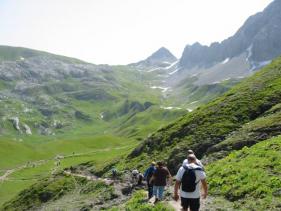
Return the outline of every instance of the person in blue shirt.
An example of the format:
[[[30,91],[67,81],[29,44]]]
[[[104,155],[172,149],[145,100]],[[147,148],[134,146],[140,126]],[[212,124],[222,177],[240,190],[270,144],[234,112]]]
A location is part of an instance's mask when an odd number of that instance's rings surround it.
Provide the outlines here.
[[[148,201],[151,197],[152,199],[153,193],[153,182],[150,182],[151,176],[152,178],[154,171],[155,173],[156,167],[156,163],[154,162],[152,162],[149,168],[145,171],[144,176],[145,179],[147,183],[148,193]]]

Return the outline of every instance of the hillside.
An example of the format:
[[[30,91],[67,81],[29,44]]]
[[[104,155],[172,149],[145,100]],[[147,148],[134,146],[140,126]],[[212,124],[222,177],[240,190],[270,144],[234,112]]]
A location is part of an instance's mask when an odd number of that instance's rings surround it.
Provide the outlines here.
[[[44,177],[67,167],[90,161],[107,161],[118,158],[129,151],[142,139],[148,134],[164,126],[178,117],[188,112],[186,109],[166,109],[166,105],[161,101],[162,97],[161,90],[151,88],[149,78],[131,67],[123,66],[96,65],[83,62],[79,60],[30,49],[5,46],[0,46],[0,156],[1,160],[0,167],[0,205],[15,195],[23,189]],[[56,157],[65,157],[58,169]],[[105,150],[112,150],[110,154]]]
[[[225,158],[208,166],[207,171],[209,179],[210,191],[211,195],[221,195],[233,203],[234,210],[280,210],[281,206],[281,177],[280,173],[281,169],[281,137],[279,137],[263,141],[249,148],[246,147],[239,151],[235,151]]]
[[[184,158],[187,149],[192,148],[200,158],[207,152],[210,147],[222,142],[233,132],[238,130],[246,123],[253,121],[262,116],[274,106],[281,102],[281,59],[279,58],[273,62],[262,70],[236,86],[224,95],[204,106],[202,106],[181,118],[177,121],[161,129],[149,137],[133,151],[127,159],[125,165],[143,167],[145,159],[147,164],[151,158],[158,159],[166,159],[168,166],[174,174],[178,166]]]
[[[205,105],[198,108],[192,112],[188,113],[173,123],[162,128],[147,138],[129,154],[130,150],[137,145],[135,141],[127,143],[116,141],[118,147],[113,149],[116,155],[104,148],[111,140],[106,143],[102,140],[103,146],[97,149],[100,154],[93,153],[88,157],[84,157],[83,153],[77,157],[71,154],[62,160],[63,165],[57,169],[58,176],[54,175],[46,183],[40,181],[23,191],[18,195],[14,191],[12,201],[7,200],[3,208],[13,209],[17,206],[21,207],[30,206],[34,208],[65,206],[73,199],[78,200],[82,206],[101,206],[107,208],[112,206],[123,207],[137,207],[145,209],[145,205],[139,204],[142,196],[138,195],[125,205],[130,195],[119,194],[118,197],[114,195],[119,188],[115,186],[109,199],[114,200],[113,204],[94,202],[89,203],[89,199],[97,192],[96,188],[92,189],[84,195],[80,192],[84,189],[84,185],[79,183],[74,187],[72,182],[66,177],[61,175],[62,170],[72,169],[76,176],[80,174],[91,177],[95,175],[109,177],[108,171],[114,166],[120,171],[138,168],[143,171],[152,160],[157,160],[161,159],[167,162],[169,168],[173,175],[186,156],[187,149],[193,149],[198,157],[210,163],[206,167],[210,185],[210,192],[214,198],[209,207],[215,207],[248,210],[252,208],[257,209],[261,207],[268,210],[275,210],[280,206],[279,199],[280,176],[279,171],[280,138],[270,139],[280,134],[281,75],[281,58],[278,58],[256,74],[238,84],[222,96]],[[142,104],[128,101],[115,107],[116,109],[107,114],[109,119],[112,115],[118,118],[125,111],[132,113],[143,110],[152,111],[148,103]],[[15,179],[24,178],[29,175],[34,176],[39,173],[24,168],[21,173],[13,173],[11,178]],[[48,159],[45,164],[40,164],[42,169],[51,169]],[[138,114],[128,122],[128,126],[134,122],[134,118],[145,120]],[[65,183],[69,184],[70,189],[63,189],[59,186]],[[101,195],[106,194],[106,187],[101,186]],[[30,198],[36,198],[36,204],[29,204]],[[50,174],[41,174],[39,178],[50,177]],[[107,153],[111,154],[110,158],[104,159]],[[126,174],[122,174],[121,178],[126,178]],[[249,181],[255,177],[255,182]],[[250,148],[242,148],[246,145]],[[236,181],[234,186],[232,181]],[[254,200],[258,201],[255,205]],[[240,150],[236,152],[232,150]]]

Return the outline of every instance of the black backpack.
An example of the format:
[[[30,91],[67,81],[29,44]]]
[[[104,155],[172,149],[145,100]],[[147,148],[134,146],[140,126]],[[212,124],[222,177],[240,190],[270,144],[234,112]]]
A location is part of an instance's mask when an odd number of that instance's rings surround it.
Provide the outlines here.
[[[201,167],[195,168],[188,168],[187,166],[183,166],[183,167],[185,170],[185,171],[182,177],[181,183],[182,187],[182,191],[187,192],[194,192],[196,189],[196,185],[197,185],[199,181],[197,183],[196,180],[196,176],[195,171],[197,170],[201,170],[202,172],[202,168]]]

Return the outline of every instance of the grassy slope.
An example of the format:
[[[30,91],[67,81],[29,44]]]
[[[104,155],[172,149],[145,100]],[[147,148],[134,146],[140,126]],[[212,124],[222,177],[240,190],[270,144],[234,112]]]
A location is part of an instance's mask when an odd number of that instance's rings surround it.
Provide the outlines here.
[[[138,147],[132,152],[124,166],[132,167],[137,165],[141,168],[146,163],[147,165],[151,158],[165,159],[174,174],[177,167],[185,156],[187,148],[192,148],[200,158],[206,152],[208,148],[223,141],[230,133],[238,129],[244,124],[253,120],[259,117],[272,107],[281,102],[281,59],[279,58],[253,76],[245,80],[233,88],[223,96],[199,108],[175,122],[160,130],[147,139]]]
[[[257,144],[249,148],[246,147],[239,151],[232,152],[230,155],[223,159],[207,166],[208,180],[210,187],[210,193],[214,195],[222,195],[234,203],[237,210],[279,210],[281,207],[281,159],[281,137],[277,137]]]
[[[136,146],[136,141],[125,138],[120,138],[109,136],[105,136],[101,137],[82,137],[79,140],[72,138],[66,140],[48,141],[42,141],[37,143],[37,144],[32,141],[29,143],[21,143],[10,140],[0,140],[0,148],[1,156],[5,162],[2,162],[0,167],[4,173],[7,169],[11,169],[25,165],[30,162],[41,160],[47,161],[39,165],[30,165],[16,171],[8,176],[9,180],[0,183],[0,205],[14,197],[21,191],[42,178],[50,176],[52,171],[58,171],[68,167],[91,161],[94,168],[100,168],[100,166],[110,162],[113,160],[119,160],[121,156],[125,155]],[[57,155],[62,155],[66,157],[61,160],[61,165],[57,167],[54,157]]]
[[[254,120],[244,125],[240,129],[236,131],[228,137],[223,141],[215,145],[208,149],[207,154],[207,159],[205,160],[211,161],[216,159],[224,157],[232,151],[241,149],[245,146],[251,146],[259,142],[281,134],[281,104],[278,104],[268,111],[261,117]]]
[[[57,209],[60,207],[64,209],[70,209],[81,208],[84,206],[90,207],[97,203],[111,200],[115,198],[114,190],[112,186],[107,185],[102,182],[98,181],[87,181],[86,179],[77,177],[60,175],[56,175],[56,176],[45,179],[31,186],[30,188],[23,191],[16,197],[11,201],[3,206],[0,210],[27,210],[39,208],[44,205],[43,209],[50,210]],[[59,199],[66,201],[64,205],[58,204],[53,204]],[[92,200],[86,200],[85,195],[89,198]]]
[[[66,62],[84,63],[86,63],[78,59],[52,54],[42,51],[30,49],[28,48],[18,47],[4,46],[0,46],[0,62],[3,61],[12,61],[19,60],[22,58],[29,58],[35,56],[51,56],[58,59],[62,60]]]

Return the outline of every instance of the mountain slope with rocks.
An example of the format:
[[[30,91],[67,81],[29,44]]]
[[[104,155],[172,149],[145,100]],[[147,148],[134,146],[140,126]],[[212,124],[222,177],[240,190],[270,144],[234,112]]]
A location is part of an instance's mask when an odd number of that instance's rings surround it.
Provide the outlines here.
[[[202,45],[197,42],[191,45],[186,46],[176,68],[177,72],[171,76],[172,85],[177,85],[179,81],[194,78],[193,84],[196,86],[200,86],[208,84],[217,84],[230,79],[236,79],[240,80],[253,74],[253,72],[260,69],[271,62],[275,58],[281,54],[281,28],[280,24],[281,18],[280,12],[281,4],[280,0],[275,0],[261,12],[249,17],[236,33],[232,36],[220,42],[215,42],[208,46]]]

